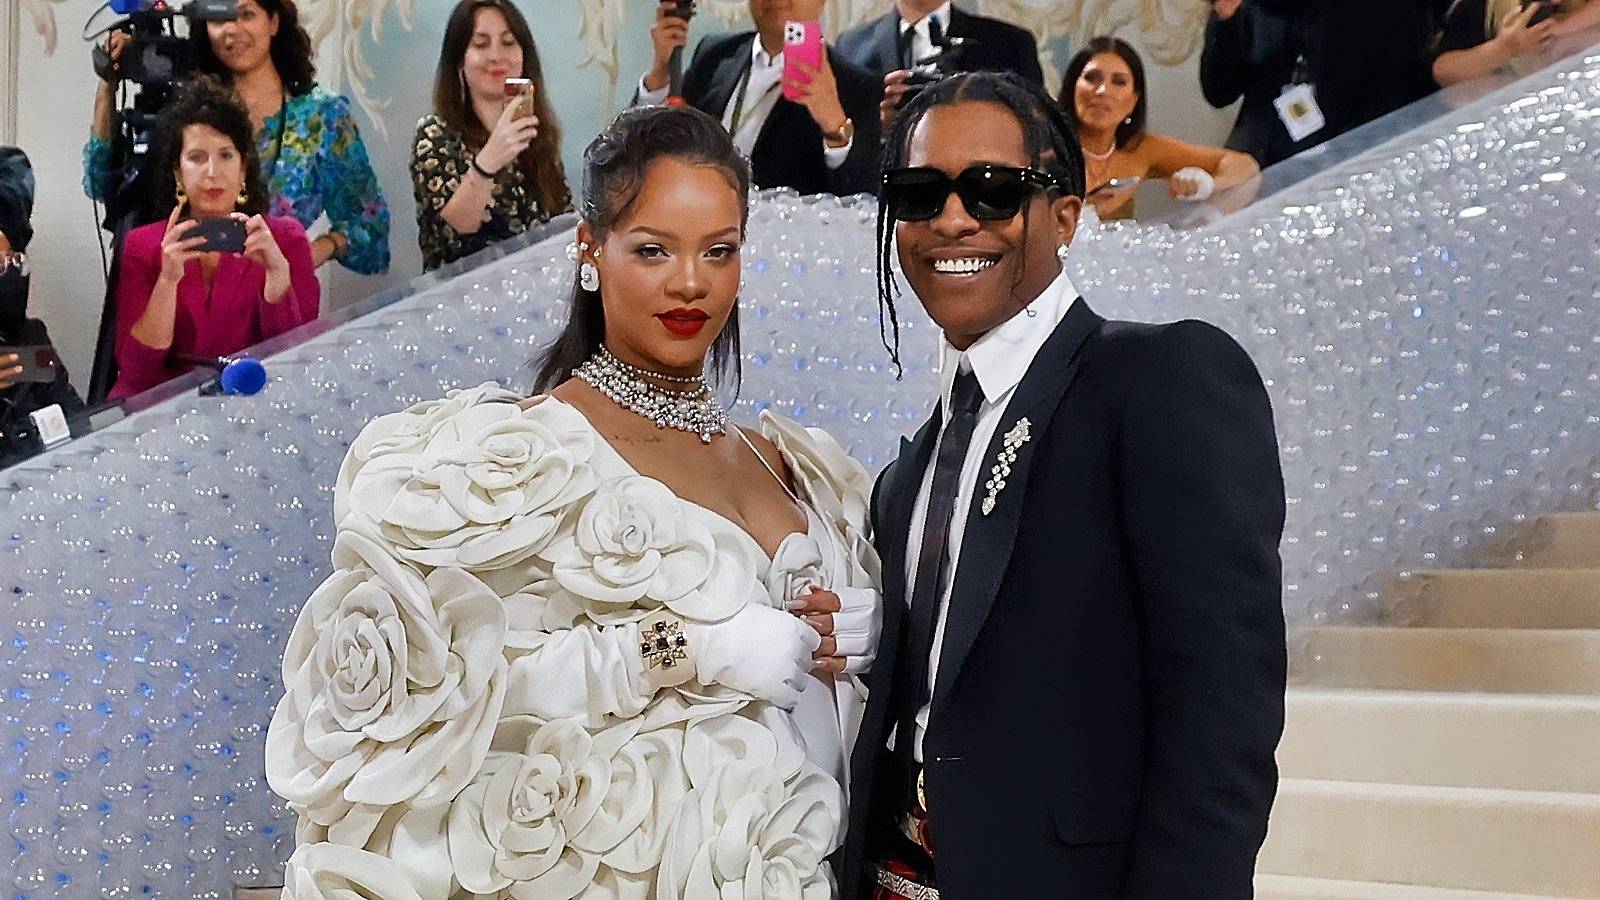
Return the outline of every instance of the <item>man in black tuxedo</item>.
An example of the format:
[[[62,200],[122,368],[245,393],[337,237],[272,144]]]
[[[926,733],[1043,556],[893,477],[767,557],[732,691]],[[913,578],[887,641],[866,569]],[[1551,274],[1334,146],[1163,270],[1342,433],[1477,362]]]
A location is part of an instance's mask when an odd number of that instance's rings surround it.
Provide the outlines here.
[[[1035,38],[1028,30],[1003,21],[965,12],[946,0],[896,0],[891,9],[880,17],[844,32],[837,41],[838,51],[852,62],[875,73],[880,79],[895,71],[909,69],[945,45],[946,39],[955,38],[962,40],[962,71],[1010,71],[1042,85],[1043,77]]]
[[[828,193],[839,195],[876,192],[877,158],[880,150],[878,110],[883,88],[877,77],[843,58],[830,46],[820,69],[812,70],[809,83],[794,85],[804,96],[799,102],[784,98],[784,27],[787,20],[806,21],[820,17],[825,0],[750,0],[749,7],[756,31],[702,38],[682,78],[681,95],[684,102],[720,119],[751,162],[753,183],[760,188],[789,187],[803,194]],[[655,52],[653,65],[643,78],[634,104],[667,102],[670,89],[669,60],[674,50],[688,45],[688,22],[673,15],[675,4],[669,0],[659,4],[651,34]]]
[[[940,408],[878,479],[873,498],[874,532],[884,571],[884,627],[852,763],[850,828],[839,870],[847,900],[938,896],[944,900],[1057,897],[1081,900],[1247,898],[1277,783],[1274,753],[1283,725],[1286,657],[1279,554],[1285,502],[1269,398],[1247,353],[1218,328],[1196,321],[1149,325],[1104,320],[1078,296],[1057,255],[1073,238],[1084,191],[1083,158],[1071,128],[1043,89],[1012,75],[961,75],[926,88],[902,111],[887,145],[879,241],[894,242],[905,278],[945,337]],[[893,274],[881,272],[880,302],[893,312]]]

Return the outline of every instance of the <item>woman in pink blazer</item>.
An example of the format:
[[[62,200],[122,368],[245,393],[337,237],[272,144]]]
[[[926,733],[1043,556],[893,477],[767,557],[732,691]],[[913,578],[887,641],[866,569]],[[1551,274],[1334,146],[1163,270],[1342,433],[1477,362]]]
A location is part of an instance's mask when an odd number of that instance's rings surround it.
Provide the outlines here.
[[[296,219],[263,216],[265,197],[248,113],[231,92],[213,80],[201,78],[180,93],[163,114],[157,133],[157,180],[176,200],[168,219],[135,229],[126,234],[116,292],[118,325],[116,352],[119,374],[110,396],[113,400],[132,396],[188,371],[193,357],[213,358],[232,354],[318,317],[320,289],[307,236]],[[200,220],[230,218],[244,222],[245,236],[242,252],[205,251],[195,230]]]

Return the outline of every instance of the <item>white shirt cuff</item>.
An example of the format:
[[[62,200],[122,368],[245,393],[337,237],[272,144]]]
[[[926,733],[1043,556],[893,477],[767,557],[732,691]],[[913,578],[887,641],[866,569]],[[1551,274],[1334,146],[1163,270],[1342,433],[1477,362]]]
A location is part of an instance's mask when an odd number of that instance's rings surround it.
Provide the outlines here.
[[[651,91],[646,88],[644,82],[644,76],[640,77],[634,106],[657,106],[666,104],[670,90],[670,83],[655,91]]]
[[[853,138],[852,141],[841,147],[832,147],[824,143],[824,159],[826,167],[830,170],[835,170],[841,167],[846,161],[853,146]]]

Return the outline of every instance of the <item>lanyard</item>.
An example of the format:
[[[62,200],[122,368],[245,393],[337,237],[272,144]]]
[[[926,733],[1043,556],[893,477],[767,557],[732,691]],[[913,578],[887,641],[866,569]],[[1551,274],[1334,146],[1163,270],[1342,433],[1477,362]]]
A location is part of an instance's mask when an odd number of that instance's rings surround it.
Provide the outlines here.
[[[750,66],[746,67],[740,80],[734,101],[733,111],[728,131],[731,138],[737,135],[743,116],[748,87],[755,63],[753,58]],[[758,103],[774,90],[782,86],[781,81],[768,87],[757,100]]]

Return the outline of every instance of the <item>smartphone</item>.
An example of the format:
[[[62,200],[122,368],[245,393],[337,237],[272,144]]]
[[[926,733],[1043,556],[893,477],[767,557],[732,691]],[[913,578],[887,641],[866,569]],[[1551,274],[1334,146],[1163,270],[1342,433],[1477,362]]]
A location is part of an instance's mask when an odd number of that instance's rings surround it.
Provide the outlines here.
[[[209,251],[233,253],[243,253],[246,234],[246,222],[230,217],[216,217],[190,221],[185,238],[204,237],[206,242],[194,249],[198,251]]]
[[[25,382],[50,383],[55,381],[60,368],[60,360],[54,347],[48,344],[38,345],[0,346],[0,358],[9,354],[17,354],[18,362],[1,367],[7,369],[17,365],[22,366],[22,371],[15,379],[18,383]]]
[[[1554,4],[1545,0],[1522,0],[1521,6],[1525,9],[1531,5],[1538,4],[1539,8],[1529,20],[1526,27],[1532,27],[1554,16],[1555,12]]]
[[[520,110],[514,118],[525,118],[535,114],[534,99],[535,86],[530,79],[517,77],[504,79],[504,91],[508,102],[520,103]]]
[[[1131,177],[1113,178],[1088,193],[1088,198],[1093,198],[1099,196],[1107,196],[1135,188],[1144,180],[1136,175]]]
[[[823,55],[823,42],[820,21],[789,21],[785,23],[784,42],[784,78],[786,82],[796,80],[802,83],[808,82],[809,76],[802,74],[795,64],[803,62],[815,70],[821,67]],[[786,86],[784,90],[784,97],[792,101],[797,101],[802,98]]]

